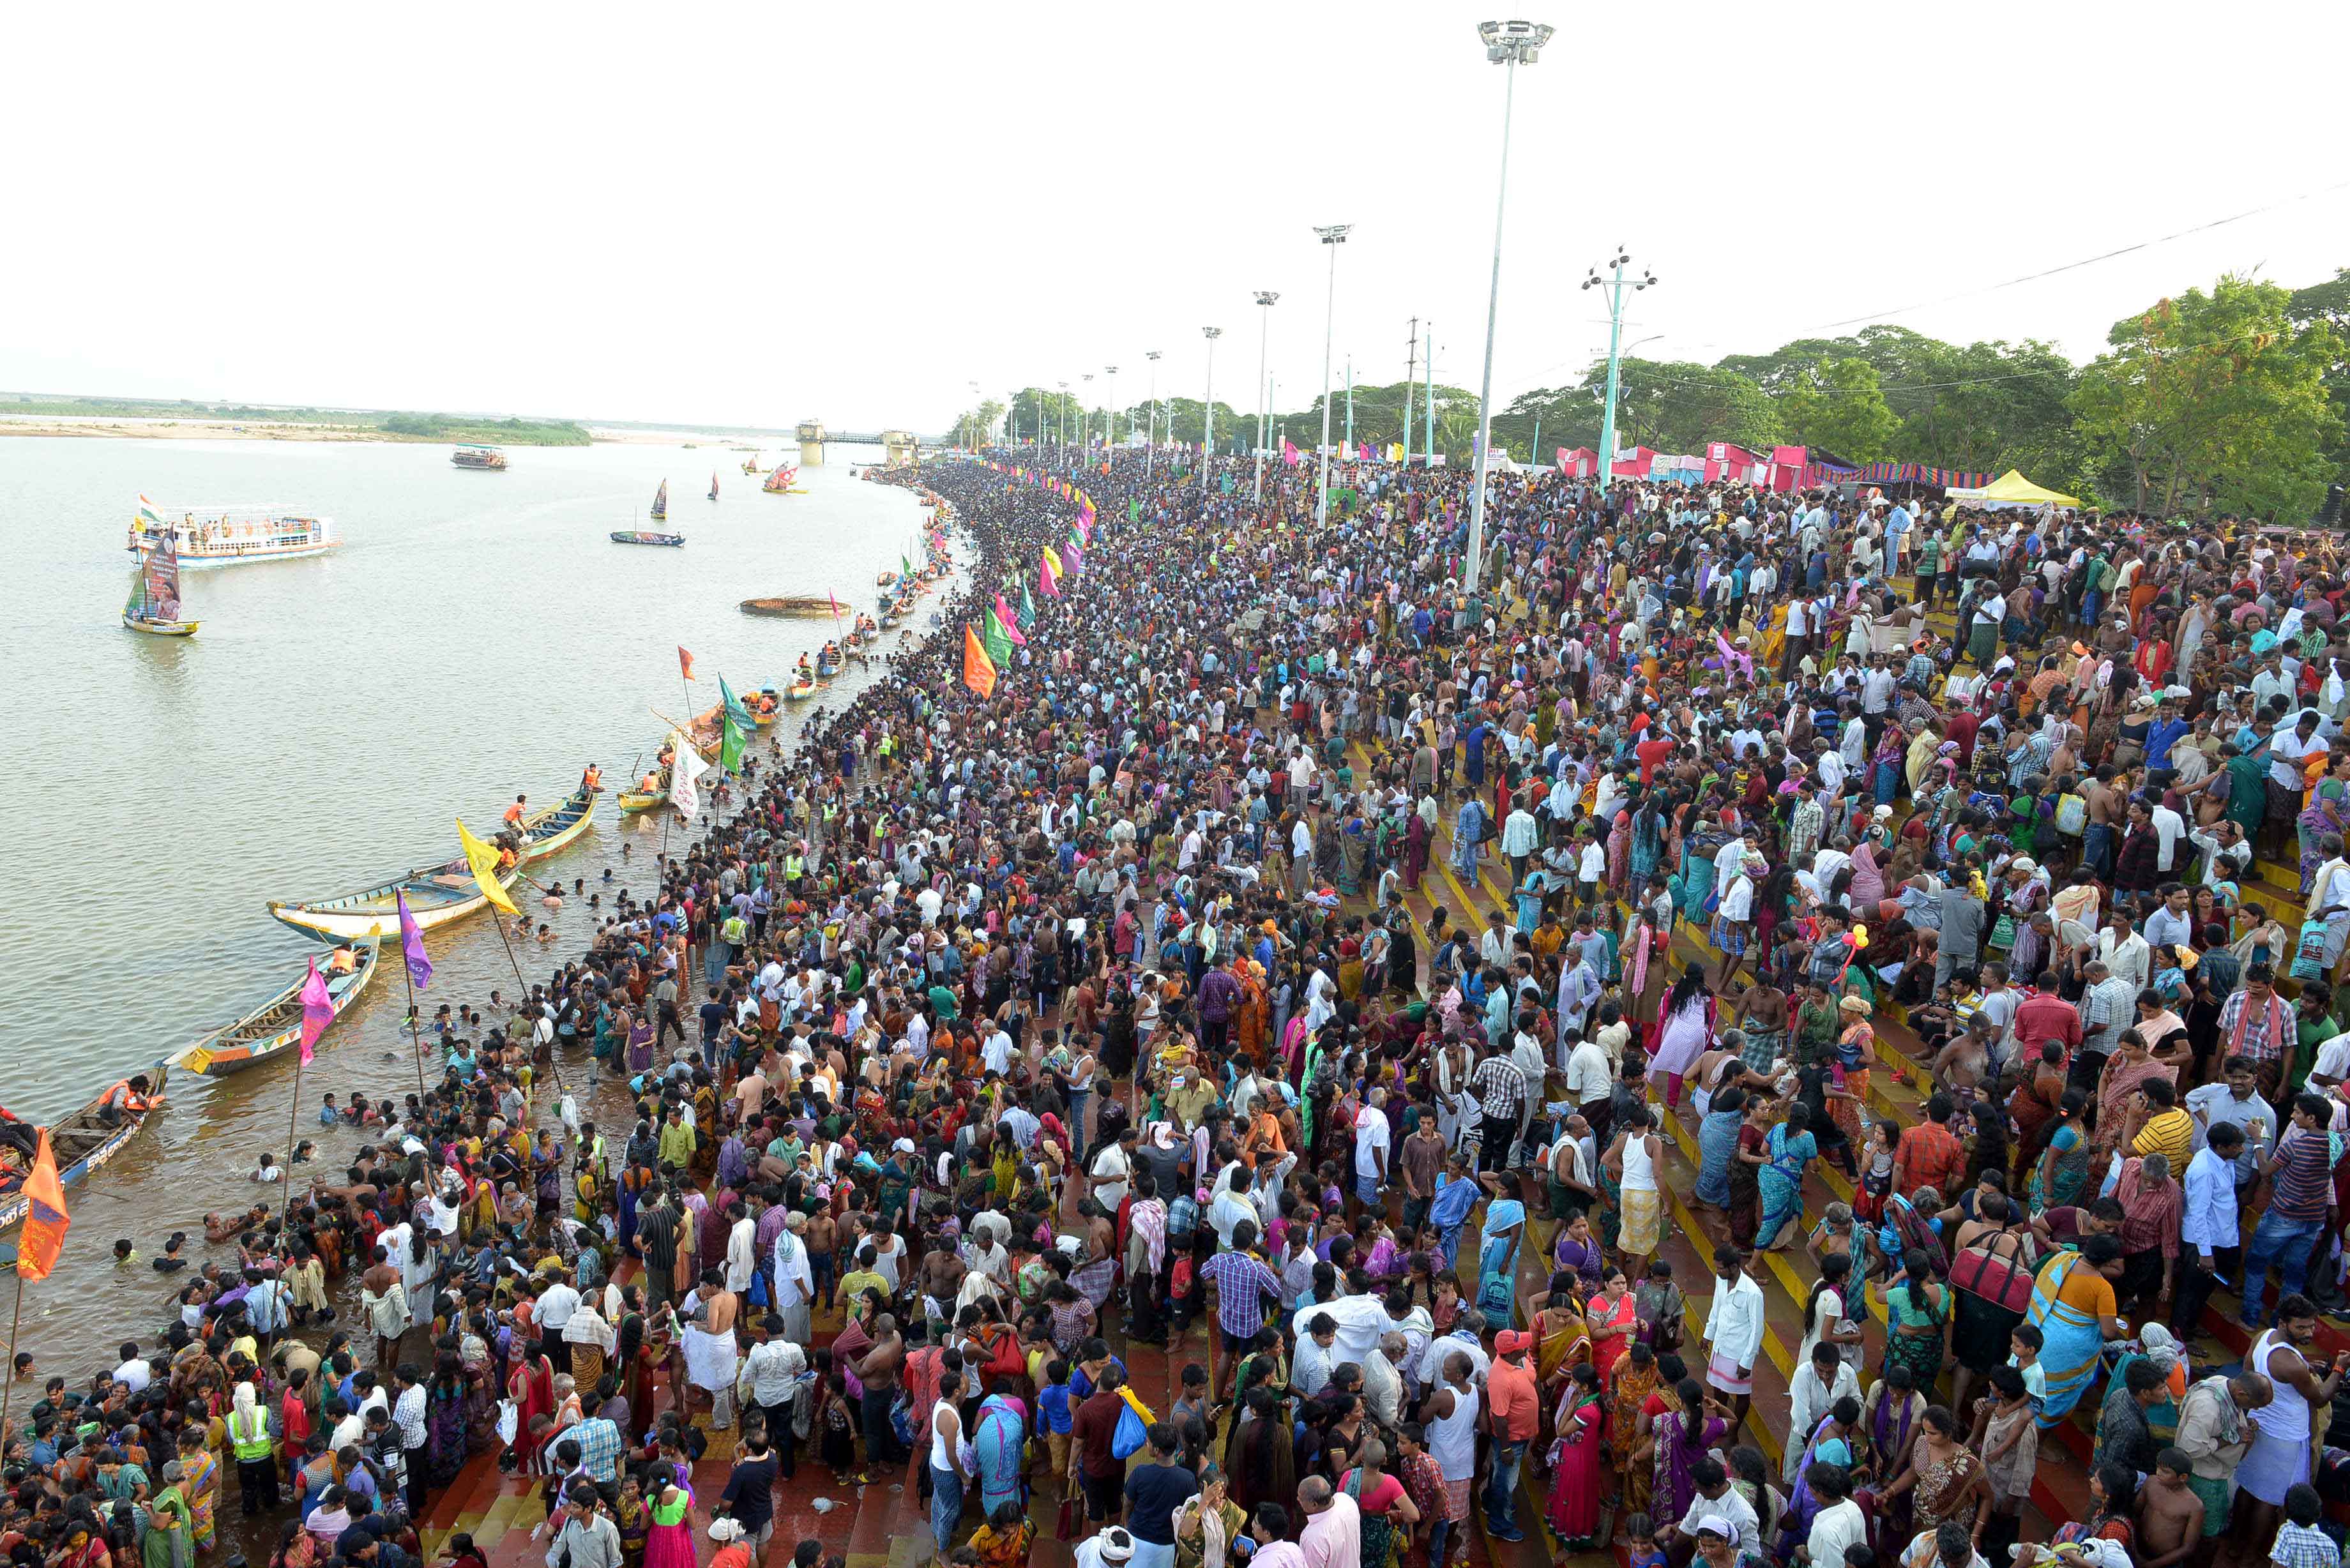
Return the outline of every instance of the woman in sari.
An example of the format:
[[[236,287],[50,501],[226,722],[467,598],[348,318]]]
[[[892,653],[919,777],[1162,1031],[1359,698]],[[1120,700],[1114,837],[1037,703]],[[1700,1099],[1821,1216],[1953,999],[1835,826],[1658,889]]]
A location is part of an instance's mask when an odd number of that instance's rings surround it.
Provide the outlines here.
[[[1554,1249],[1553,1264],[1555,1273],[1574,1273],[1588,1287],[1598,1283],[1605,1272],[1604,1253],[1586,1215],[1576,1212],[1560,1225]]]
[[[188,1509],[192,1542],[198,1553],[210,1552],[215,1542],[215,1512],[222,1466],[208,1448],[203,1433],[183,1430],[179,1442],[182,1475],[182,1489]]]
[[[1885,1365],[1908,1368],[1917,1388],[1933,1388],[1942,1368],[1950,1308],[1950,1289],[1939,1280],[1934,1259],[1922,1251],[1912,1249],[1902,1253],[1900,1268],[1885,1289],[1888,1331],[1885,1351]]]
[[[160,1473],[161,1490],[147,1503],[148,1523],[141,1541],[141,1568],[192,1568],[194,1548],[191,1511],[182,1490],[183,1469],[180,1460],[166,1461]]]
[[[1176,1508],[1171,1517],[1174,1568],[1227,1568],[1230,1542],[1247,1532],[1248,1518],[1230,1498],[1230,1487],[1223,1469],[1211,1461],[1199,1470],[1199,1490]]]
[[[1853,1149],[1860,1149],[1867,1144],[1860,1120],[1860,1108],[1869,1094],[1870,1072],[1874,1063],[1874,1031],[1869,1020],[1873,1009],[1866,1000],[1847,994],[1838,1002],[1842,1028],[1836,1041],[1835,1056],[1843,1075],[1843,1096],[1830,1097],[1831,1116]]]
[[[2055,1117],[2032,1168],[2028,1190],[2032,1212],[2036,1215],[2047,1209],[2070,1205],[2079,1197],[2086,1184],[2092,1151],[2088,1134],[2083,1125],[2087,1100],[2079,1089],[2063,1091]]]
[[[1643,1340],[1632,1340],[1607,1385],[1607,1469],[1616,1476],[1609,1498],[1628,1514],[1646,1514],[1649,1494],[1649,1470],[1644,1462],[1633,1462],[1633,1455],[1643,1452],[1643,1436],[1640,1432],[1640,1411],[1664,1385],[1664,1375],[1657,1366],[1657,1353]]]
[[[2120,1241],[2111,1234],[2085,1236],[2078,1251],[2060,1250],[2043,1264],[2036,1275],[2027,1320],[2043,1334],[2039,1362],[2046,1379],[2038,1418],[2039,1428],[2045,1433],[2064,1420],[2094,1385],[2105,1341],[2121,1334],[2114,1282],[2123,1272]]]
[[[1950,1410],[1933,1405],[1925,1413],[1906,1468],[1886,1490],[1880,1502],[1890,1504],[1907,1492],[1913,1494],[1913,1530],[1929,1533],[1944,1521],[1957,1521],[1980,1532],[1990,1514],[1991,1490],[1981,1459],[1965,1444],[1965,1431]]]
[[[1697,1458],[1719,1442],[1730,1428],[1727,1420],[1709,1397],[1706,1387],[1695,1378],[1684,1378],[1677,1387],[1679,1407],[1655,1417],[1650,1427],[1654,1447],[1651,1515],[1677,1520],[1686,1514],[1696,1491],[1692,1468]]]
[[[1441,1177],[1430,1209],[1430,1221],[1438,1228],[1446,1272],[1456,1269],[1461,1234],[1482,1189],[1471,1173],[1467,1161],[1457,1149],[1449,1158],[1449,1168]]]
[[[438,1353],[427,1386],[426,1421],[430,1482],[438,1489],[450,1485],[462,1469],[468,1451],[467,1383],[458,1352],[452,1349]]]
[[[507,1395],[516,1407],[516,1436],[512,1446],[522,1473],[535,1473],[546,1432],[533,1433],[534,1417],[542,1415],[553,1417],[556,1404],[552,1363],[544,1354],[519,1356],[508,1383]]]
[[[1634,815],[1629,805],[1618,806],[1614,815],[1606,843],[1606,880],[1608,890],[1618,897],[1623,897],[1629,886]]]
[[[1762,1200],[1762,1213],[1755,1245],[1765,1250],[1783,1245],[1790,1221],[1799,1220],[1803,1210],[1803,1183],[1805,1168],[1817,1153],[1816,1140],[1809,1130],[1808,1108],[1798,1102],[1789,1108],[1786,1120],[1772,1127],[1767,1136],[1768,1160],[1757,1171]]]
[[[1599,1373],[1587,1362],[1575,1364],[1555,1416],[1556,1437],[1548,1453],[1554,1474],[1545,1516],[1551,1531],[1565,1550],[1574,1553],[1596,1548],[1604,1490],[1601,1472],[1607,1409],[1601,1396]]]
[[[1592,1337],[1590,1361],[1604,1378],[1612,1375],[1632,1345],[1639,1326],[1637,1302],[1623,1268],[1608,1266],[1600,1291],[1586,1303],[1585,1320]]]
[[[2311,891],[2316,873],[2327,857],[2322,844],[2328,835],[2350,837],[2350,782],[2345,782],[2345,774],[2350,774],[2350,753],[2320,753],[2304,759],[2304,782],[2309,784],[2307,803],[2296,818],[2299,846],[2300,891],[2304,897]]]
[[[1545,1305],[1535,1313],[1531,1326],[1535,1346],[1535,1366],[1539,1387],[1545,1391],[1557,1389],[1569,1368],[1591,1358],[1592,1340],[1586,1320],[1569,1290],[1555,1289],[1548,1293]]]
[[[2098,1170],[2118,1147],[2127,1122],[2131,1099],[2146,1083],[2158,1078],[2176,1084],[2177,1067],[2156,1057],[2143,1033],[2136,1026],[2121,1030],[2116,1048],[2105,1064],[2098,1078],[2095,1121],[2089,1139],[2092,1154],[2088,1164],[2091,1171]]]
[[[1487,1205],[1481,1244],[1476,1303],[1489,1323],[1506,1323],[1513,1314],[1516,1297],[1515,1267],[1519,1245],[1524,1230],[1525,1211],[1523,1203],[1516,1199],[1499,1196],[1498,1188]]]

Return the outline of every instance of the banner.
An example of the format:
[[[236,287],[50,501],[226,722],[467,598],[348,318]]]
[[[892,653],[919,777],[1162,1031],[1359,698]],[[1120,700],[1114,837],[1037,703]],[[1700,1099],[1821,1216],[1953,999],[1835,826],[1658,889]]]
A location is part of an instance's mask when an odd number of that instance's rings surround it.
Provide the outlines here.
[[[18,1241],[16,1267],[21,1280],[43,1281],[49,1274],[57,1260],[69,1222],[49,1132],[44,1127],[39,1133],[36,1161],[22,1188],[27,1200],[27,1211]]]
[[[324,977],[318,971],[315,958],[308,960],[307,975],[300,994],[303,1013],[299,1039],[299,1061],[306,1065],[313,1060],[315,1044],[335,1016],[334,1002]]]
[[[405,902],[404,891],[395,892],[402,950],[411,983],[420,990],[426,988],[432,972],[432,967],[425,951],[421,929]]]
[[[478,887],[490,902],[510,914],[519,913],[498,877],[498,853],[493,846],[472,835],[460,818],[457,824],[463,852]]]
[[[708,770],[708,765],[686,737],[673,730],[671,736],[673,757],[671,768],[671,801],[689,820],[698,814],[701,802],[697,782],[699,775]]]
[[[997,670],[977,634],[967,623],[965,628],[963,679],[966,685],[983,700],[992,696],[996,681]]]
[[[740,773],[746,732],[737,722],[731,711],[722,715],[723,734],[720,766],[728,773]]]

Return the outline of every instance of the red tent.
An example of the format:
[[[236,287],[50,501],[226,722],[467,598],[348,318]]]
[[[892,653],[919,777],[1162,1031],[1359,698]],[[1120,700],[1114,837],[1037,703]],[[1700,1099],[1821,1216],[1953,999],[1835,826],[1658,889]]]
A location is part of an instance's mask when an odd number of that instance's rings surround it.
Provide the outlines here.
[[[1703,470],[1704,480],[1710,483],[1727,478],[1733,482],[1746,482],[1754,479],[1758,468],[1766,464],[1767,460],[1761,455],[1732,443],[1715,441],[1707,444]]]
[[[1618,452],[1609,467],[1609,473],[1616,477],[1646,479],[1651,476],[1655,450],[1643,446],[1637,446]]]
[[[1591,477],[1596,473],[1599,455],[1592,449],[1577,447],[1574,449],[1559,448],[1556,452],[1558,470],[1565,475],[1579,478]]]

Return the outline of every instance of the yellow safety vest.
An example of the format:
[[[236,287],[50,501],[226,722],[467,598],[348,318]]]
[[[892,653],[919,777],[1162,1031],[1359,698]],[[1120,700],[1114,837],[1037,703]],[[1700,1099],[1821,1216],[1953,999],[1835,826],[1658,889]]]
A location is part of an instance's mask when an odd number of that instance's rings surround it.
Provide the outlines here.
[[[265,1413],[256,1407],[254,1417],[257,1430],[249,1436],[241,1429],[240,1412],[232,1410],[227,1422],[234,1458],[241,1461],[266,1459],[273,1455],[273,1444],[268,1430],[268,1420]]]

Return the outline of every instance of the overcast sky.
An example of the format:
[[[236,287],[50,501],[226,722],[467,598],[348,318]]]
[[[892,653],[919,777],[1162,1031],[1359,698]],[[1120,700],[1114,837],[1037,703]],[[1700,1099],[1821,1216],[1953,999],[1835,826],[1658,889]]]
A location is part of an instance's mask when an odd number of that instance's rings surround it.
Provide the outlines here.
[[[5,22],[8,244],[0,247],[0,389],[691,421],[941,429],[975,397],[1119,367],[1118,401],[1141,401],[1153,348],[1162,389],[1201,395],[1204,324],[1224,327],[1214,385],[1236,407],[1253,403],[1257,288],[1277,289],[1269,362],[1282,408],[1301,406],[1321,381],[1326,260],[1311,225],[1354,223],[1338,261],[1335,341],[1367,382],[1401,379],[1409,317],[1434,320],[1440,379],[1474,388],[1482,352],[1503,83],[1473,33],[1486,8],[1436,0],[980,6],[868,3],[824,5],[16,6]],[[2314,13],[2304,5],[1981,4],[1965,9],[1671,3],[1574,8],[1547,0],[1523,14],[1562,28],[1538,66],[1519,70],[1495,393],[1571,381],[1607,344],[1596,296],[1575,284],[1620,243],[1659,275],[1625,330],[1644,356],[1714,360],[1862,317],[1952,339],[2043,337],[2085,358],[2116,317],[2234,268],[2298,286],[2350,262],[2350,178],[2334,96],[2288,55]],[[1986,286],[2276,202],[2263,214],[2010,289]]]

